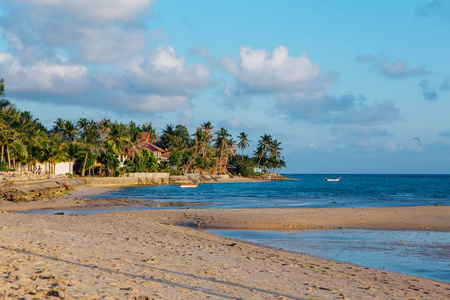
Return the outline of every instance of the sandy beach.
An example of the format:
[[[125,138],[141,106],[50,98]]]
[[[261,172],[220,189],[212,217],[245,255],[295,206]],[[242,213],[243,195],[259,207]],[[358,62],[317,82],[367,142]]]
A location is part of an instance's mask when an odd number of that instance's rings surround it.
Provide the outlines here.
[[[153,299],[446,299],[450,299],[450,285],[443,282],[362,267],[273,249],[220,237],[195,229],[202,228],[264,229],[283,230],[321,228],[403,229],[416,230],[450,231],[450,208],[445,206],[430,207],[326,209],[282,209],[204,210],[197,209],[132,211],[77,215],[20,214],[13,211],[47,208],[88,207],[123,207],[141,204],[109,199],[87,200],[88,195],[105,192],[111,188],[81,186],[69,194],[25,203],[0,202],[0,299]]]

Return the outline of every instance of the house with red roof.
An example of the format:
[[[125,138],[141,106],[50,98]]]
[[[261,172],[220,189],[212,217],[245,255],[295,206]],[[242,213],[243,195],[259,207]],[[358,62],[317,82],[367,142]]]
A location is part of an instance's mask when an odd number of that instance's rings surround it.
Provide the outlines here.
[[[170,156],[170,152],[159,147],[153,144],[150,139],[151,137],[150,133],[146,132],[142,132],[141,135],[141,141],[138,145],[139,150],[140,149],[146,149],[152,153],[157,158],[158,162],[162,160],[167,160]]]

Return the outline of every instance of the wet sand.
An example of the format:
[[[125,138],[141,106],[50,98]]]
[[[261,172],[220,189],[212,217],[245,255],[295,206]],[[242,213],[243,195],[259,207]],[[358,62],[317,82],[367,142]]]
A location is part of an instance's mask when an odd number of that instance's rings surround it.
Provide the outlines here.
[[[450,285],[446,283],[331,261],[264,247],[212,235],[189,227],[210,228],[260,229],[282,230],[320,228],[400,229],[446,231],[450,229],[449,206],[431,207],[327,209],[285,209],[207,210],[187,209],[171,210],[133,211],[80,215],[40,215],[5,212],[17,209],[58,208],[78,206],[92,205],[85,197],[106,190],[93,187],[78,187],[72,194],[28,203],[0,203],[0,263],[0,299],[39,299],[49,297],[71,299],[371,299],[450,299]],[[108,208],[110,200],[103,200]]]

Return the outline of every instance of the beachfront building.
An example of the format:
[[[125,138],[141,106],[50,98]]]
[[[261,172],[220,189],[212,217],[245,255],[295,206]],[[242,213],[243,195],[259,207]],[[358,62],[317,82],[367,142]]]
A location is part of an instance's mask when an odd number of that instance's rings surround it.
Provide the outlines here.
[[[69,174],[67,173],[73,174],[73,162],[60,162],[53,165],[49,163],[37,163],[33,165],[28,163],[24,164],[20,163],[16,165],[16,170],[19,172],[33,172],[37,174],[39,171],[41,175],[56,175]]]
[[[236,149],[232,148],[227,151],[227,155],[226,155],[222,157],[216,157],[216,164],[214,168],[214,171],[218,173],[229,172],[234,171],[232,170],[236,168],[235,167],[229,164],[229,156],[235,156],[236,154]]]
[[[151,137],[150,133],[146,132],[142,132],[144,133],[141,133],[141,142],[142,143],[138,144],[138,149],[146,149],[149,151],[157,158],[158,162],[160,162],[163,160],[168,160],[168,154],[171,152],[168,152],[166,148],[165,150],[161,148],[160,148],[152,143],[150,139]]]
[[[157,146],[150,142],[150,135],[148,132],[144,132],[142,133],[141,134],[141,139],[139,144],[137,144],[136,148],[139,149],[147,149],[151,154],[155,156],[159,164],[162,161],[166,161],[169,159],[170,155],[170,151],[166,150],[163,149]],[[125,154],[121,155],[119,155],[119,158],[120,166],[123,167],[126,160],[131,158],[132,154],[129,148],[125,148]]]

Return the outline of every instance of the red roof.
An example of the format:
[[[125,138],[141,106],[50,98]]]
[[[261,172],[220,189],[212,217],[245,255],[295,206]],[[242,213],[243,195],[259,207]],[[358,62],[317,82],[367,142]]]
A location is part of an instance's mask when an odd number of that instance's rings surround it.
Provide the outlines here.
[[[142,141],[141,146],[144,148],[150,151],[157,152],[165,153],[166,151],[160,148],[153,144],[147,142],[143,142]]]
[[[149,143],[148,139],[150,135],[148,132],[142,132],[141,135],[141,142],[145,142]]]

